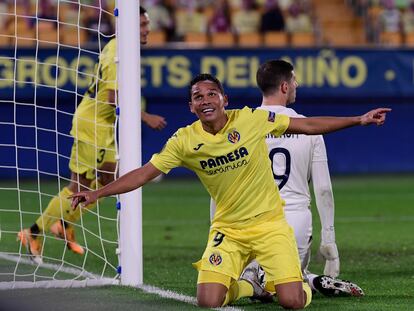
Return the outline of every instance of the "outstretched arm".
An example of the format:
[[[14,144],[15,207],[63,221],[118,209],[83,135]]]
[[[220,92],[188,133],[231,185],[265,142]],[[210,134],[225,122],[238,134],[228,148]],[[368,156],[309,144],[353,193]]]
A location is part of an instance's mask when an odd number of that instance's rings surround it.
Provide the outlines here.
[[[372,124],[381,125],[385,123],[386,113],[392,110],[388,108],[377,108],[379,109],[372,110],[362,116],[348,117],[320,117],[298,118],[290,118],[290,123],[286,133],[295,134],[306,134],[310,135],[323,134],[358,125],[367,125]]]
[[[142,186],[148,182],[162,173],[161,171],[157,169],[154,165],[149,162],[143,166],[137,169],[133,170],[122,176],[118,179],[99,189],[95,191],[84,191],[75,193],[69,197],[72,198],[72,208],[76,208],[79,203],[81,203],[86,206],[98,200],[99,198],[119,194],[125,193],[136,189]]]

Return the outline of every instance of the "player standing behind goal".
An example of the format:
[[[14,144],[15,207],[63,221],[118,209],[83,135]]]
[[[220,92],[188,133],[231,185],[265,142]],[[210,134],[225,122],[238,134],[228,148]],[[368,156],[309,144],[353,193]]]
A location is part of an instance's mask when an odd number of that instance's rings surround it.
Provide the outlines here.
[[[313,135],[285,134],[279,137],[268,134],[266,139],[273,176],[278,187],[280,195],[285,202],[284,210],[286,219],[294,231],[304,278],[313,290],[328,296],[360,296],[364,294],[361,288],[354,283],[335,278],[339,275],[340,267],[339,255],[335,241],[334,218],[334,203],[325,145],[322,135]],[[298,118],[304,117],[286,106],[295,102],[296,93],[289,90],[287,86],[291,80],[295,79],[292,65],[282,60],[271,60],[262,64],[257,71],[256,79],[263,96],[261,109]],[[322,227],[320,251],[325,260],[324,276],[311,273],[308,269],[311,251],[312,233],[312,216],[310,208],[311,198],[309,187],[309,180],[312,180],[316,203]],[[257,262],[253,261],[245,270],[258,269]],[[215,212],[215,204],[211,199],[210,214],[212,219]]]
[[[242,297],[268,298],[269,294],[258,284],[258,274],[254,272],[244,275],[242,279],[238,280],[243,269],[252,257],[256,257],[263,267],[269,283],[273,283],[279,303],[282,307],[290,309],[301,309],[311,302],[311,289],[303,281],[297,248],[293,231],[284,218],[282,202],[270,169],[265,136],[270,133],[277,136],[287,133],[321,134],[357,125],[384,124],[387,111],[391,109],[384,108],[376,109],[358,117],[332,117],[290,118],[284,115],[257,109],[246,108],[226,111],[228,101],[220,81],[209,74],[200,74],[192,80],[189,87],[191,112],[197,115],[199,120],[184,128],[179,129],[168,141],[160,153],[153,155],[150,161],[140,168],[133,170],[106,186],[94,191],[84,191],[72,195],[74,209],[80,203],[87,206],[96,202],[99,198],[131,191],[142,186],[162,173],[168,173],[172,168],[182,166],[194,171],[217,204],[217,210],[211,226],[208,242],[202,258],[196,265],[198,270],[197,301],[199,306],[213,308],[227,305]],[[288,88],[294,93],[297,85],[295,81],[290,81]]]
[[[75,240],[73,224],[80,219],[80,210],[73,210],[68,196],[78,191],[90,188],[95,189],[114,180],[116,168],[116,156],[114,131],[115,115],[115,106],[117,86],[116,81],[116,41],[114,37],[101,52],[95,72],[99,73],[97,78],[93,81],[75,112],[72,123],[71,135],[74,137],[69,166],[71,173],[71,180],[68,186],[64,187],[50,202],[42,214],[30,228],[24,229],[18,233],[18,238],[32,256],[33,261],[42,263],[42,238],[44,233],[49,231],[53,234],[65,240],[69,249],[80,255],[84,254],[84,249]],[[148,36],[150,20],[145,9],[140,6],[140,45],[146,45]],[[142,112],[142,121],[153,129],[162,130],[167,124],[163,117],[156,115]],[[92,209],[96,204],[90,204],[87,208]]]

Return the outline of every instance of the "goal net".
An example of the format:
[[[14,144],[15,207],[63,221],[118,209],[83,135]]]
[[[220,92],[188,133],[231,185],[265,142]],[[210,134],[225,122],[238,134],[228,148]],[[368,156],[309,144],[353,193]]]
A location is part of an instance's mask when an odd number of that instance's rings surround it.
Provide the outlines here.
[[[74,140],[70,133],[75,110],[86,94],[101,78],[99,70],[99,56],[108,41],[115,37],[114,1],[101,0],[8,0],[0,2],[0,243],[0,288],[37,287],[71,287],[93,285],[117,284],[119,280],[118,238],[119,234],[119,212],[116,198],[109,198],[101,201],[92,209],[86,209],[77,221],[66,220],[65,225],[74,229],[77,243],[85,250],[83,256],[72,252],[67,245],[68,230],[63,229],[60,236],[41,230],[36,238],[41,244],[41,262],[35,260],[21,241],[17,239],[19,232],[32,226],[44,212],[50,202],[70,181],[69,161]],[[94,178],[99,178],[99,171],[94,167]],[[99,149],[94,156],[99,163]],[[56,217],[54,223],[60,222],[63,217]],[[66,212],[61,205],[61,212]]]

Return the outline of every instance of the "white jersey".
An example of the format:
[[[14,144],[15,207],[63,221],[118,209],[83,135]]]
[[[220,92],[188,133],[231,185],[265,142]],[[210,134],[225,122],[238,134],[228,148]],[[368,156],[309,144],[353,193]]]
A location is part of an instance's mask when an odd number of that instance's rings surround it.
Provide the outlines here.
[[[277,138],[269,134],[266,139],[269,151],[269,156],[272,163],[272,169],[275,180],[279,187],[281,197],[285,200],[285,211],[301,210],[309,208],[311,199],[309,184],[311,177],[312,163],[318,161],[323,162],[327,162],[327,156],[324,141],[322,135],[285,134]],[[298,118],[305,116],[297,114],[293,109],[277,105],[270,106],[262,106],[258,108]]]

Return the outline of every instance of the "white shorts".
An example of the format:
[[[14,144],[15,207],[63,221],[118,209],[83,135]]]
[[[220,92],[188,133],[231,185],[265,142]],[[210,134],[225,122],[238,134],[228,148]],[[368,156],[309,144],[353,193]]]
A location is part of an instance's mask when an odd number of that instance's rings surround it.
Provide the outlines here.
[[[311,212],[309,208],[290,210],[285,208],[284,212],[288,223],[293,228],[298,248],[299,257],[300,257],[302,272],[306,269],[309,264],[312,238],[312,216]]]

